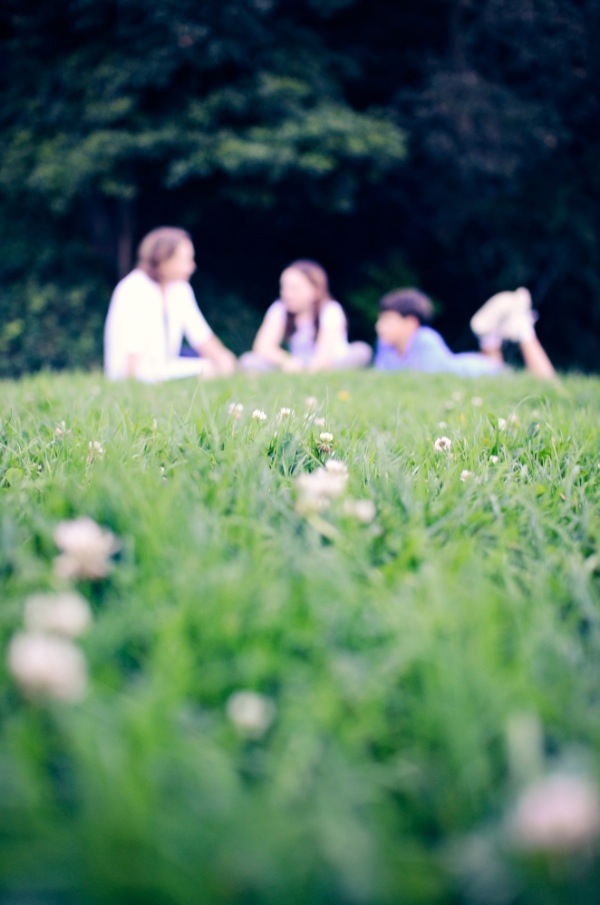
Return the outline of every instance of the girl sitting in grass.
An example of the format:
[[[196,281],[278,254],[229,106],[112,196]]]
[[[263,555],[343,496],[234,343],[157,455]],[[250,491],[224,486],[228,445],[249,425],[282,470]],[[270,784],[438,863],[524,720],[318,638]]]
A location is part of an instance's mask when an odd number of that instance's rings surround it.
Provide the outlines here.
[[[372,348],[363,342],[348,342],[346,317],[340,303],[331,298],[326,271],[316,261],[298,260],[288,266],[280,277],[280,296],[268,309],[254,341],[252,352],[246,353],[240,360],[241,367],[246,370],[264,371],[278,369],[286,372],[315,371],[367,367],[372,357]]]

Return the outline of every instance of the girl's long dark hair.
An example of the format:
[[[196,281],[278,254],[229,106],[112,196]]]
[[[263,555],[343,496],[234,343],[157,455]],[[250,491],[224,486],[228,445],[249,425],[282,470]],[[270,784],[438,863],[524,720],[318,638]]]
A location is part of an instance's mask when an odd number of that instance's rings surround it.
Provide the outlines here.
[[[285,270],[295,269],[301,272],[315,288],[315,299],[313,303],[313,318],[315,330],[315,336],[318,331],[320,314],[324,303],[331,298],[327,274],[323,267],[313,260],[305,259],[300,259],[291,263]],[[288,340],[295,331],[296,327],[296,314],[287,311],[286,325],[284,339]]]

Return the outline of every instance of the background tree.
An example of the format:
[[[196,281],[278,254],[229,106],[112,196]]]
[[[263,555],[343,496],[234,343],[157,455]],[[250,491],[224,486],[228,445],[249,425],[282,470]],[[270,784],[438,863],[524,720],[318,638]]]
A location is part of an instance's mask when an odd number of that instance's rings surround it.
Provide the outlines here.
[[[8,375],[43,366],[87,366],[100,362],[102,323],[113,283],[130,267],[138,238],[157,223],[179,223],[192,231],[200,252],[196,287],[208,317],[237,351],[242,351],[276,289],[278,273],[289,259],[303,254],[319,258],[330,271],[335,292],[349,305],[354,332],[371,340],[376,294],[399,282],[418,281],[440,301],[440,326],[457,347],[469,346],[468,316],[489,293],[506,286],[528,283],[543,314],[539,329],[559,364],[595,368],[599,359],[598,66],[593,52],[600,29],[597,4],[591,0],[433,0],[399,5],[389,0],[165,0],[153,5],[137,0],[7,0],[0,24],[4,64],[0,74],[0,232],[5,253],[0,264],[0,369]]]

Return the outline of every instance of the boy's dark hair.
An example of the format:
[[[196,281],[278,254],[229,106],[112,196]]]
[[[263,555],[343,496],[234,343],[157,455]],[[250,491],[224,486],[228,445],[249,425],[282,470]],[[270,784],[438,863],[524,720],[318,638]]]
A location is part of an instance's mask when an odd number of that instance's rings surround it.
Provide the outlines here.
[[[434,312],[433,304],[427,295],[415,288],[407,288],[390,291],[380,299],[379,305],[380,311],[393,311],[404,317],[409,316],[414,316],[421,324],[427,323],[432,319]]]

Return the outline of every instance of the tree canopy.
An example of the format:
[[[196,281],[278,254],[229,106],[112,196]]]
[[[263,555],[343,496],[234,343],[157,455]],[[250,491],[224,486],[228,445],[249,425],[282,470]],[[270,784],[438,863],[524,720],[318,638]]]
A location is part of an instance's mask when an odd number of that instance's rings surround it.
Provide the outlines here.
[[[539,327],[557,363],[582,368],[598,367],[600,304],[598,187],[600,159],[597,40],[600,35],[600,12],[594,0],[428,0],[405,4],[384,0],[163,0],[151,5],[141,0],[8,0],[0,20],[4,64],[0,73],[0,225],[5,253],[0,268],[2,374],[9,375],[40,367],[89,366],[100,361],[102,323],[112,285],[131,266],[137,241],[149,229],[165,221],[186,226],[199,244],[200,273],[196,279],[204,312],[238,352],[244,349],[257,318],[272,298],[279,271],[290,257],[309,255],[323,261],[358,333],[371,338],[377,294],[401,281],[417,282],[439,302],[441,327],[454,345],[468,345],[468,315],[494,290],[528,284],[543,315]]]

